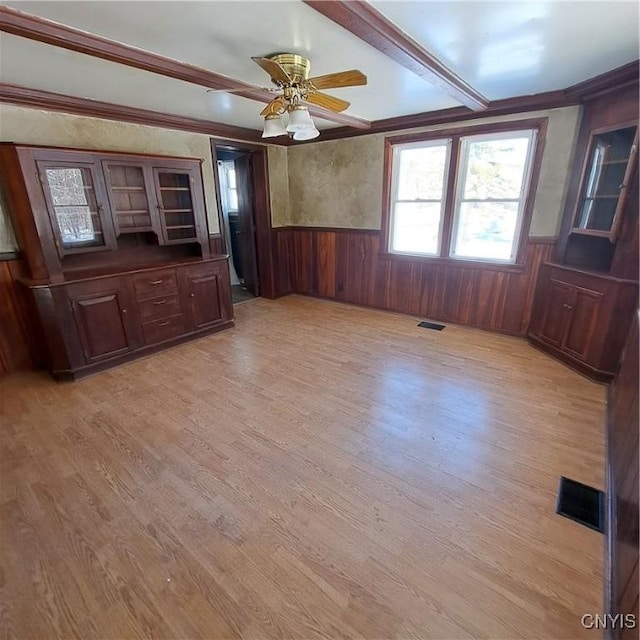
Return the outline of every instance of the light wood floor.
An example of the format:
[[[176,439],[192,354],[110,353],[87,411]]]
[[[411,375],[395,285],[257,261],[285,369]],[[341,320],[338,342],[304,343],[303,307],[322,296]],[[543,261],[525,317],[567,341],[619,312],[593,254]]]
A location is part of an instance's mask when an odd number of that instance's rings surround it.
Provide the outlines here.
[[[452,325],[440,333],[418,328],[413,318],[294,296],[275,301],[258,299],[236,307],[237,328],[74,384],[55,384],[44,374],[17,375],[0,381],[2,463],[1,636],[25,639],[62,638],[594,638],[594,631],[581,630],[580,616],[602,611],[603,536],[555,514],[556,490],[560,474],[603,488],[604,390],[529,347],[525,341]]]

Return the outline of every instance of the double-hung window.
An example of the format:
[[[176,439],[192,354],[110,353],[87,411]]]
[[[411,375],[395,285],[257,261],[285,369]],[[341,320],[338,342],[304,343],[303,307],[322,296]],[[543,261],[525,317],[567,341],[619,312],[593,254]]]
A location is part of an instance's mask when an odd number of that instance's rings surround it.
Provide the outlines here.
[[[527,127],[479,134],[459,132],[446,136],[408,142],[387,140],[392,145],[391,162],[391,175],[388,228],[388,248],[391,253],[503,263],[516,263],[520,241],[531,206],[529,197],[539,127]]]

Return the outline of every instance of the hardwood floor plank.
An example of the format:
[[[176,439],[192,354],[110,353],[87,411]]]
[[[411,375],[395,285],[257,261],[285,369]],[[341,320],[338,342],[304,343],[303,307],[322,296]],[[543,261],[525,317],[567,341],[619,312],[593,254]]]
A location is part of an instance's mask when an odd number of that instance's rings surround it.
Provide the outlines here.
[[[603,536],[554,513],[560,474],[600,488],[604,485],[604,390],[517,339],[453,325],[438,333],[419,329],[416,318],[297,296],[277,300],[256,299],[237,308],[237,327],[72,384],[57,384],[41,373],[20,373],[0,379],[1,638],[481,638],[588,638],[591,634],[580,626],[581,615],[601,611]],[[427,296],[440,297],[439,284],[412,272]],[[475,303],[462,279],[458,295],[470,314]]]

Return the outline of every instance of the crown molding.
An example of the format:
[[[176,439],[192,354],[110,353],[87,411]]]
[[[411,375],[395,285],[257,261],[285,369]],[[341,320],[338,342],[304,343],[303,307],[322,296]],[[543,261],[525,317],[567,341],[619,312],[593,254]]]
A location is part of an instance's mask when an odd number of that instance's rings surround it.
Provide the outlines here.
[[[361,0],[302,0],[308,5],[318,12],[344,28],[397,63],[405,67],[429,82],[436,85],[453,98],[472,110],[485,110],[489,104],[488,99],[481,94],[448,67],[385,17],[371,5]]]
[[[638,82],[639,76],[640,64],[637,60],[565,89],[492,101],[484,111],[472,111],[465,107],[458,107],[373,121],[368,131],[358,131],[344,127],[339,127],[323,131],[321,138],[310,141],[307,144],[371,134],[426,127],[465,121],[578,105],[604,94]]]
[[[484,111],[472,111],[465,107],[458,107],[373,121],[370,131],[357,131],[342,127],[330,129],[322,132],[322,138],[310,142],[320,142],[369,134],[384,133],[453,123],[548,109],[576,105],[581,102],[577,97],[569,99],[562,91],[553,91],[544,93],[492,101]]]
[[[475,112],[463,107],[458,107],[373,121],[368,130],[357,130],[350,127],[340,127],[322,130],[320,138],[304,142],[293,142],[289,137],[262,139],[260,131],[172,114],[167,114],[35,89],[0,83],[0,102],[79,115],[187,131],[224,139],[237,140],[275,146],[295,146],[371,134],[390,132],[534,111],[578,105],[597,96],[638,81],[638,61],[629,64],[573,86],[567,89],[505,99],[491,102],[485,111]]]
[[[125,44],[17,10],[0,6],[0,31],[120,64],[216,90],[230,91],[236,95],[263,103],[268,103],[275,97],[273,92],[245,83],[215,72]],[[335,113],[327,109],[309,104],[309,112],[315,117],[344,125],[367,129],[370,125],[369,121],[342,113]]]
[[[261,137],[261,131],[178,115],[125,106],[78,97],[3,83],[0,83],[0,102],[36,109],[42,109],[78,115],[186,131],[217,137],[265,144]]]
[[[565,89],[564,93],[569,97],[577,97],[582,101],[590,100],[603,94],[620,88],[626,85],[634,83],[638,83],[640,74],[640,61],[636,60],[627,64],[610,71],[606,72]]]

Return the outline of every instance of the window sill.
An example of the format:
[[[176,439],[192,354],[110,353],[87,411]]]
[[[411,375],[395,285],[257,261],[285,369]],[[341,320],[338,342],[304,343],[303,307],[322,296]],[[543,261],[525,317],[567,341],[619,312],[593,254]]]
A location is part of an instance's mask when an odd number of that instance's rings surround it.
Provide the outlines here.
[[[428,263],[435,266],[446,266],[470,269],[500,271],[511,273],[523,273],[526,268],[524,264],[495,262],[488,262],[477,260],[466,260],[448,257],[415,255],[386,252],[379,252],[379,259],[404,262],[413,262]]]

